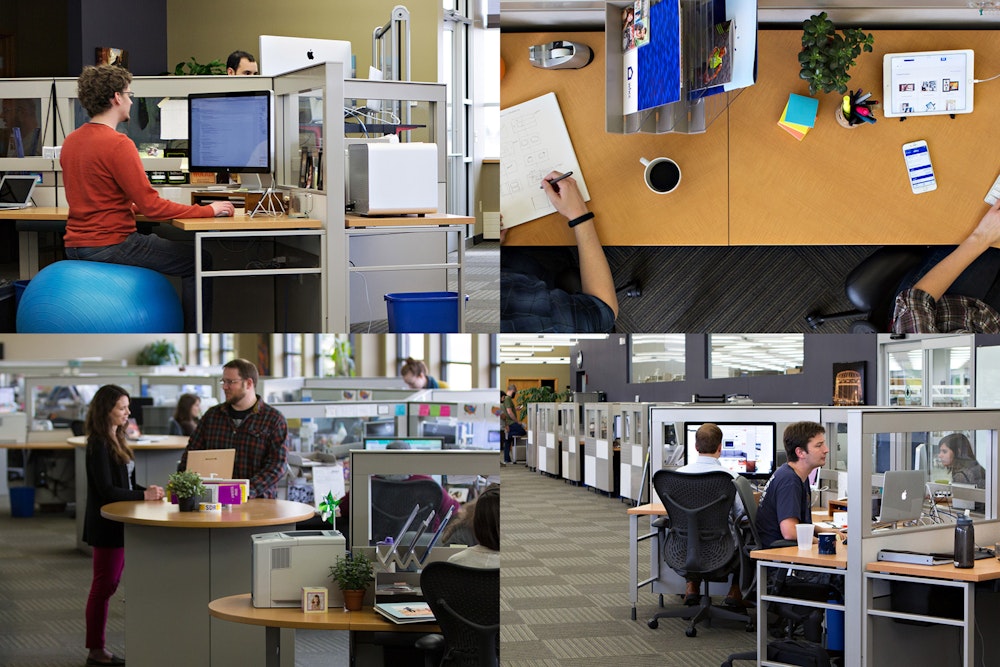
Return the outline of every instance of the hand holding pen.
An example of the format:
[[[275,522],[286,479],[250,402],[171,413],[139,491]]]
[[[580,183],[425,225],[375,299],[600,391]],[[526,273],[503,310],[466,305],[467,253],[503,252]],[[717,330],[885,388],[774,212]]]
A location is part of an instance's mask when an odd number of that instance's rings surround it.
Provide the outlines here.
[[[559,193],[559,188],[556,184],[565,179],[573,174],[573,171],[569,171],[556,177],[551,179],[547,177],[545,179],[555,192]],[[539,188],[544,190],[544,184]]]

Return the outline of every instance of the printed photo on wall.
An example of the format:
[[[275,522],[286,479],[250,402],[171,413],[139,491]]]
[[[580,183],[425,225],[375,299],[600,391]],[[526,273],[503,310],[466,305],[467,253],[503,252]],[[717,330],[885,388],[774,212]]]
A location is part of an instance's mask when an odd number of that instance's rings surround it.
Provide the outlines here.
[[[96,47],[95,52],[96,52],[95,65],[116,65],[128,69],[128,51],[120,48],[104,47]]]
[[[836,363],[832,364],[833,384],[833,405],[840,406],[856,406],[865,404],[864,387],[866,365],[865,361],[844,363]]]

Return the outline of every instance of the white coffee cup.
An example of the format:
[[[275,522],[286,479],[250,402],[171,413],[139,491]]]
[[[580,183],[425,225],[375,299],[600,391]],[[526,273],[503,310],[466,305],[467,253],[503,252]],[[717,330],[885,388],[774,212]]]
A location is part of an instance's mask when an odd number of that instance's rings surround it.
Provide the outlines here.
[[[639,162],[645,166],[644,177],[645,183],[650,190],[657,194],[666,194],[675,190],[679,185],[682,176],[680,168],[675,161],[666,157],[660,157],[650,160],[642,157]]]
[[[802,523],[796,525],[796,532],[798,549],[803,550],[811,550],[813,543],[813,538],[814,528],[812,524],[800,524]]]

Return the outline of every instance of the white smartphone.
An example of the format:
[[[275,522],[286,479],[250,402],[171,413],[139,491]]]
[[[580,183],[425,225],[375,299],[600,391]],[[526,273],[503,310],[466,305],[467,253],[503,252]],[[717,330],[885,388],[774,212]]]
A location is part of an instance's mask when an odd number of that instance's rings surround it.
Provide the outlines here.
[[[912,192],[918,194],[935,190],[937,185],[926,141],[921,140],[907,143],[902,146],[904,157]]]

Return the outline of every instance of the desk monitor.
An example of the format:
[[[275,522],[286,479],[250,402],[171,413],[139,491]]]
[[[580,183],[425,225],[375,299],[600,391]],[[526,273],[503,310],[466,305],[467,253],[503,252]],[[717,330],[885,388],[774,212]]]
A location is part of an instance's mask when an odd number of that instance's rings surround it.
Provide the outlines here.
[[[884,54],[883,62],[883,75],[884,97],[883,112],[885,117],[916,116],[971,113],[973,109],[973,73],[974,51],[962,50]]]
[[[380,450],[391,449],[433,451],[443,449],[443,440],[440,438],[418,437],[393,437],[371,438],[364,438],[364,450]]]
[[[391,437],[395,436],[396,427],[394,419],[380,421],[369,421],[364,424],[365,437],[370,438]]]
[[[190,146],[189,170],[194,171],[250,173],[272,173],[274,152],[273,97],[270,90],[236,92],[194,93],[188,95],[188,115]]]
[[[135,420],[138,426],[142,427],[145,426],[144,419],[144,407],[152,407],[154,404],[154,399],[151,397],[136,397],[134,396],[130,398],[129,409],[131,415]]]
[[[722,466],[728,470],[749,478],[758,479],[768,478],[774,471],[776,454],[776,422],[715,422],[723,432],[722,452],[720,460]],[[685,446],[687,463],[693,463],[699,455],[695,447],[695,435],[702,422],[685,422]]]
[[[187,454],[187,470],[197,472],[202,478],[209,478],[213,476],[223,479],[232,479],[236,449],[209,449],[207,450],[190,450]]]
[[[261,35],[259,39],[259,58],[262,76],[274,76],[328,62],[340,62],[343,66],[343,78],[348,79],[353,78],[351,41],[334,40],[300,37]]]
[[[903,470],[895,471],[885,471],[879,522],[899,522],[918,520],[922,513],[926,484],[924,473],[918,470]]]
[[[423,437],[437,437],[442,439],[446,445],[452,445],[456,444],[458,426],[457,422],[449,421],[426,420],[419,423],[419,435]]]

